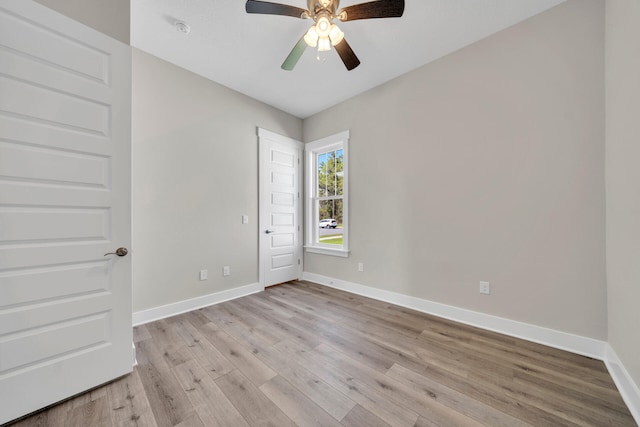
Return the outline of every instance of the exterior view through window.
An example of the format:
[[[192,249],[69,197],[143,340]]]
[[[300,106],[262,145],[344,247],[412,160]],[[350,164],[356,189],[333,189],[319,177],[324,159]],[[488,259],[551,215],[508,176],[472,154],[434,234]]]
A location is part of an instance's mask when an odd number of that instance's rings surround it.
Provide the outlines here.
[[[318,239],[319,243],[343,246],[343,204],[344,164],[344,153],[342,148],[337,150],[321,153],[317,155],[317,191],[319,227]]]

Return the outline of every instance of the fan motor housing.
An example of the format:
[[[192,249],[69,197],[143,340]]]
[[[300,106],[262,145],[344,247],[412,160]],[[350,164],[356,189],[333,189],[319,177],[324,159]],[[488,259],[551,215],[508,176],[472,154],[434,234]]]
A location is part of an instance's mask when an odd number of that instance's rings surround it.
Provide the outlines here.
[[[324,11],[328,12],[333,18],[339,5],[339,0],[307,0],[308,5],[308,9],[311,14],[311,17],[315,19],[316,16],[319,12]]]

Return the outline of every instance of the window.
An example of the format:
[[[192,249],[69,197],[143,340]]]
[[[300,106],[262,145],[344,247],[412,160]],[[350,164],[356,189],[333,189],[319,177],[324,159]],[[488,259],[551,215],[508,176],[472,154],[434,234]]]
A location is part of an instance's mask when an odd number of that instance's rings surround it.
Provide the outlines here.
[[[307,199],[306,210],[306,251],[330,255],[348,257],[348,147],[349,131],[341,133],[306,144],[306,195]]]

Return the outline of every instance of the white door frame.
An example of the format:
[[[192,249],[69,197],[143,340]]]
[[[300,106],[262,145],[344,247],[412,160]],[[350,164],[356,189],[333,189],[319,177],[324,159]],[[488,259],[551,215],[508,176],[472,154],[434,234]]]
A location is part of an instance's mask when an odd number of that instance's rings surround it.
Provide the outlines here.
[[[259,169],[259,212],[258,216],[259,260],[259,282],[262,288],[265,289],[265,258],[267,251],[265,233],[269,225],[265,217],[269,204],[268,200],[264,194],[269,179],[269,175],[262,164],[264,158],[263,149],[266,141],[269,140],[295,148],[298,153],[298,186],[300,193],[298,198],[296,198],[296,211],[298,226],[298,247],[299,259],[298,278],[301,278],[304,270],[303,249],[304,235],[303,237],[304,224],[303,209],[304,173],[303,169],[304,165],[303,157],[304,151],[304,144],[294,139],[258,127]]]

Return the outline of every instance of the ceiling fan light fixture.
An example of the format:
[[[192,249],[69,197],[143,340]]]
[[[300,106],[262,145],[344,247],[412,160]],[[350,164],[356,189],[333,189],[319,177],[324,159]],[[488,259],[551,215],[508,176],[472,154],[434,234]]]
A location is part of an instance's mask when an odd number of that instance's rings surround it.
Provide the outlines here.
[[[329,38],[327,37],[320,37],[318,40],[318,50],[319,52],[332,50],[331,49],[331,43]]]
[[[315,28],[315,26],[312,26],[304,36],[304,40],[308,46],[312,47],[316,47],[318,42],[319,37]]]
[[[329,37],[333,46],[334,46],[340,43],[344,38],[344,34],[337,25],[333,24],[331,26],[330,34],[329,32]]]

